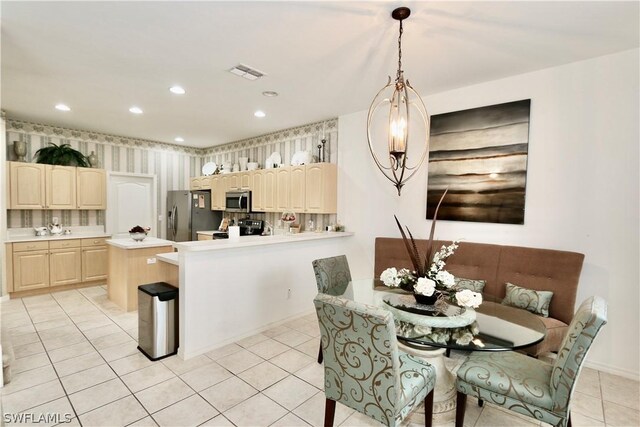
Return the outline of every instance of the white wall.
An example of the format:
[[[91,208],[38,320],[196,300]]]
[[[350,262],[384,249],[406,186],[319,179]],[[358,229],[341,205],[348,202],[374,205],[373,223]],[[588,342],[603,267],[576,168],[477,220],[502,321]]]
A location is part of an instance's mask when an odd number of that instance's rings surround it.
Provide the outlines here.
[[[524,225],[509,225],[439,221],[435,236],[445,239],[463,238],[469,241],[494,243],[577,251],[586,255],[577,298],[578,303],[591,295],[600,295],[609,302],[609,320],[589,356],[589,364],[600,369],[637,378],[639,373],[640,346],[639,339],[639,168],[639,49],[440,93],[423,98],[431,115],[505,102],[531,98],[531,121]],[[373,268],[375,236],[400,237],[393,219],[394,213],[419,238],[427,238],[430,224],[425,218],[426,186],[426,167],[405,186],[402,196],[398,197],[394,188],[377,170],[369,153],[366,138],[366,110],[339,117],[339,205],[338,219],[356,234],[348,253],[353,275],[357,278],[371,276]]]

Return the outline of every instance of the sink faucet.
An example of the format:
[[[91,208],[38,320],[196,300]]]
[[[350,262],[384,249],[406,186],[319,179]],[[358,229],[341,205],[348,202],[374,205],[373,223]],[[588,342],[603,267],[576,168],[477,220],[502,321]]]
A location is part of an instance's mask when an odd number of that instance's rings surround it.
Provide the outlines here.
[[[268,234],[272,236],[274,235],[274,229],[272,224],[267,220],[265,220],[265,222],[268,228]]]

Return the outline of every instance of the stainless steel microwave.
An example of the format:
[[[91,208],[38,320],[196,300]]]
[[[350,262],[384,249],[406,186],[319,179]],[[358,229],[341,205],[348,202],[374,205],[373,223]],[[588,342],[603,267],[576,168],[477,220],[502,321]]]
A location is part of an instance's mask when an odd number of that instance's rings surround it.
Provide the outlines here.
[[[227,192],[225,197],[226,201],[226,206],[225,210],[229,212],[244,212],[248,213],[251,212],[251,191],[234,191],[232,192]]]

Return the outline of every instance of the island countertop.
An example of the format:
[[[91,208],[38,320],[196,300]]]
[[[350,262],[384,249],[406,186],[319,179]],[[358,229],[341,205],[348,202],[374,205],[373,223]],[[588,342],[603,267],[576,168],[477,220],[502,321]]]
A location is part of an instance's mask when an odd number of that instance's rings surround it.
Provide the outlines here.
[[[172,246],[176,242],[167,240],[154,237],[147,237],[142,241],[136,241],[129,237],[119,238],[106,240],[107,244],[123,249],[130,250],[151,248],[155,247]]]
[[[183,242],[176,243],[172,242],[174,247],[180,251],[191,252],[210,251],[259,246],[290,243],[306,241],[330,239],[353,236],[352,232],[325,232],[321,233],[309,232],[294,234],[283,234],[271,236],[244,236],[234,239],[226,239],[199,241]]]

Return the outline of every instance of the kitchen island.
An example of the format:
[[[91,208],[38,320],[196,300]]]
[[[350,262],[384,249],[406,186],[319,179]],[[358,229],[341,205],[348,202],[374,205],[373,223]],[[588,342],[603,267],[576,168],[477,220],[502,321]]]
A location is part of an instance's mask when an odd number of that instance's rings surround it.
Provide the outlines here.
[[[130,238],[111,239],[106,241],[108,248],[109,270],[107,282],[109,299],[114,302],[123,309],[128,311],[137,310],[137,289],[139,285],[162,281],[171,283],[171,265],[164,262],[158,262],[157,254],[162,253],[172,252],[174,242],[149,236],[139,243]]]
[[[245,236],[235,239],[200,241],[174,243],[178,256],[180,290],[179,303],[179,354],[182,358],[187,359],[272,327],[276,324],[313,312],[313,299],[317,292],[315,278],[311,263],[315,259],[345,254],[346,239],[354,233],[337,232],[333,233],[305,233],[270,236]]]

